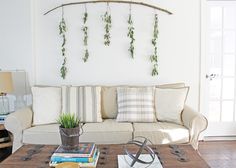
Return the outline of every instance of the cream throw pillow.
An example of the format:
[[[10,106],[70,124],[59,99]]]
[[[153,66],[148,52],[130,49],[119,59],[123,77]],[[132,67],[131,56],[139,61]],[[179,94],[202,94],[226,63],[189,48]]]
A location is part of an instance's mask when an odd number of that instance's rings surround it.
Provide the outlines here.
[[[53,87],[32,87],[33,103],[33,113],[34,111],[33,118],[33,125],[38,125],[45,124],[56,123],[57,120],[61,112],[61,88]]]
[[[184,108],[185,103],[189,89],[189,87],[183,87],[181,88],[170,88],[172,89],[156,88],[155,91],[155,100],[156,116],[159,121],[166,121],[175,123],[183,125],[182,124],[181,114]]]

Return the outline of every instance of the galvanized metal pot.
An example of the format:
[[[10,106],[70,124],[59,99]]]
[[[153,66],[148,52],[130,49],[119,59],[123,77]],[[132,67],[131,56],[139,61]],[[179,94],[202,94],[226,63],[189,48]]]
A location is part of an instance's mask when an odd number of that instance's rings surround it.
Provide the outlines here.
[[[81,128],[82,132],[80,135],[80,126],[73,128],[64,128],[60,126],[59,128],[61,137],[62,147],[66,150],[71,150],[79,148],[79,137],[83,132],[83,131]]]

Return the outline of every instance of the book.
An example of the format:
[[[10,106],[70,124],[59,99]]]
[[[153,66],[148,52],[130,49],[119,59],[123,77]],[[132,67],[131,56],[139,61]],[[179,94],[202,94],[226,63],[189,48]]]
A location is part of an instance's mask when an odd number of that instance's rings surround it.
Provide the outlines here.
[[[95,146],[95,144],[93,143],[80,143],[78,149],[70,150],[66,150],[62,148],[64,147],[60,146],[55,150],[55,151],[53,155],[56,156],[78,157],[92,157],[94,152]]]
[[[79,168],[96,168],[98,160],[99,160],[99,157],[100,153],[98,149],[98,151],[94,161],[90,163],[78,163],[80,162],[76,163],[81,167]],[[54,162],[50,161],[49,164],[50,167],[55,167],[62,162]]]
[[[5,118],[8,116],[4,114],[0,114],[0,124],[4,124],[5,120]]]
[[[118,155],[118,168],[130,168],[130,167],[129,163],[130,164],[132,163],[132,159],[127,155]],[[163,168],[163,167],[160,161],[156,155],[155,158],[152,164],[149,164],[151,165],[136,162],[133,167],[144,168],[148,167],[149,168]],[[139,159],[144,160],[151,161],[150,155],[148,154],[141,154],[139,157]]]
[[[78,157],[76,158],[80,157],[78,158],[92,158],[93,157],[95,152],[96,147],[96,145],[93,149],[91,156],[92,157],[85,157],[83,156],[81,157],[81,154],[77,155],[79,154],[69,153],[53,153],[52,156],[55,157]]]
[[[1,130],[0,137],[1,138],[9,137],[8,131],[6,130]]]
[[[64,157],[52,155],[51,160],[53,162],[78,162],[85,163],[89,163],[93,162],[96,158],[98,149],[97,148],[93,151],[95,151],[92,157],[73,157],[67,156],[69,157],[65,156]]]
[[[3,137],[1,138],[0,139],[0,143],[5,142],[10,140],[10,138],[8,137]]]

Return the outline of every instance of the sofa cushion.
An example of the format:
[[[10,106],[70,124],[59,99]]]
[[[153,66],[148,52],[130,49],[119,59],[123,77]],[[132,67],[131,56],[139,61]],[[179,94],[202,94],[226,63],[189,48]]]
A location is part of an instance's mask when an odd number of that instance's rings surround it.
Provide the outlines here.
[[[117,121],[122,122],[155,122],[156,120],[154,113],[154,92],[153,87],[128,88],[124,87],[122,88],[118,87],[120,88],[117,88],[117,94],[118,110]]]
[[[42,125],[34,126],[23,131],[23,143],[28,144],[61,144],[61,140],[59,132],[59,124],[52,124],[48,125]]]
[[[102,102],[101,106],[102,118],[107,119],[115,119],[117,116],[117,111],[118,113],[117,106],[117,87],[113,86],[112,87],[108,87],[104,86],[101,90],[101,96]]]
[[[71,111],[70,108],[70,87],[72,86],[67,86],[65,85],[61,87],[62,89],[62,113],[66,113]]]
[[[64,86],[62,87],[63,103],[63,108],[62,108],[64,113],[70,113],[75,114],[79,118],[81,122],[102,122],[101,111],[101,87],[91,86],[71,87]]]
[[[104,144],[108,144],[125,143],[132,139],[133,128],[131,123],[119,123],[114,119],[107,119],[100,123],[88,123],[84,124],[83,129],[84,133],[80,136],[80,140],[86,142],[86,141],[99,143]]]
[[[173,122],[178,124],[182,124],[182,121],[181,114],[184,108],[185,103],[187,96],[189,88],[190,87],[183,87],[181,88],[174,88],[168,89],[156,88],[155,91],[155,104],[156,116],[159,121],[164,121]]]
[[[133,123],[134,133],[134,137],[138,136],[142,136],[148,138],[154,144],[159,144],[178,143],[188,143],[189,141],[189,132],[187,128],[181,125],[176,124],[172,123],[164,122],[159,122],[155,123]]]
[[[56,123],[57,120],[61,112],[61,88],[53,87],[32,87],[33,103],[33,113],[34,111],[33,118],[33,125],[47,124],[52,123]]]

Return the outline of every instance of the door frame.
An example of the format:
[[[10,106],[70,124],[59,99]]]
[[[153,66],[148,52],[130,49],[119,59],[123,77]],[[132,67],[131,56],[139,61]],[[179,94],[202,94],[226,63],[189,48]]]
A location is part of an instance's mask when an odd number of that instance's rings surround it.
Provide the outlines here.
[[[199,68],[200,70],[199,74],[200,78],[199,95],[199,109],[202,114],[206,116],[208,115],[207,108],[207,93],[206,91],[207,87],[207,83],[208,83],[206,79],[207,69],[206,67],[207,63],[207,41],[206,43],[207,37],[207,4],[208,6],[207,2],[210,1],[224,1],[222,0],[200,0],[201,5],[200,10],[200,44],[200,63]],[[207,140],[236,140],[236,136],[231,136],[217,135],[217,132],[212,131],[211,133],[206,130],[207,131],[204,131],[200,137],[200,139]],[[215,136],[210,136],[211,134],[215,134]],[[220,129],[220,124],[219,127]]]
[[[206,40],[207,34],[206,36],[207,30],[207,22],[206,24],[207,18],[207,0],[200,0],[200,52],[199,77],[200,80],[199,85],[199,112],[205,116],[207,115],[207,112],[205,108],[206,106],[206,77],[205,79],[206,71]],[[201,134],[200,139],[205,139],[205,136],[207,136],[207,130]]]

